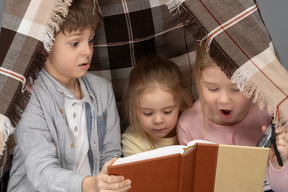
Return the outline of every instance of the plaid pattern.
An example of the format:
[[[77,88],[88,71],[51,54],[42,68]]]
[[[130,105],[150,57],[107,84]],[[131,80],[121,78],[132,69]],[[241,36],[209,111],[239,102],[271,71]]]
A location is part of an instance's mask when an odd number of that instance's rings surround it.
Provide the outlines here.
[[[183,73],[184,79],[184,85],[195,101],[196,95],[196,91],[195,84],[192,78],[192,64],[195,58],[194,49],[194,38],[191,34],[186,32],[183,25],[179,19],[179,16],[173,16],[166,7],[165,1],[143,0],[115,0],[111,1],[103,0],[99,0],[100,5],[103,17],[104,25],[100,30],[96,31],[96,35],[94,47],[94,56],[90,70],[99,75],[111,80],[119,108],[121,108],[121,101],[123,93],[123,87],[125,87],[130,71],[139,59],[149,53],[159,53],[172,60],[179,66]]]
[[[194,85],[192,77],[192,64],[194,60],[194,37],[184,29],[183,25],[177,16],[175,17],[169,13],[164,1],[142,0],[133,0],[125,1],[115,0],[111,1],[101,0],[99,2],[103,16],[104,25],[101,29],[96,31],[94,50],[94,55],[91,66],[90,71],[98,75],[111,80],[115,93],[116,99],[121,109],[121,100],[123,93],[123,88],[126,83],[131,69],[140,58],[151,52],[158,52],[176,62],[183,72],[185,86],[191,95],[196,95],[196,89],[191,87]],[[43,43],[46,49],[50,50],[53,40],[52,35],[61,21],[57,24],[51,22],[54,11],[61,5],[63,15],[67,14],[67,7],[71,1],[53,0],[46,1],[32,0],[24,0],[20,3],[16,0],[6,0],[4,6],[4,12],[0,38],[0,64],[3,69],[7,69],[19,75],[19,80],[25,77],[29,84],[33,84],[29,77],[36,78],[33,64],[35,59],[35,54],[36,50]],[[0,116],[0,136],[4,136],[0,141],[1,152],[8,137],[14,129],[9,120],[16,121],[11,115],[14,107],[21,107],[16,111],[21,115],[29,98],[29,91],[21,92],[25,83],[0,73],[0,99],[1,103]],[[21,98],[21,102],[18,102],[17,98]]]
[[[42,55],[35,55],[36,50],[45,46],[48,50],[52,45],[54,32],[61,21],[61,17],[64,17],[67,13],[70,0],[63,1],[59,0],[39,1],[41,0],[5,0],[3,8],[1,1],[1,10],[3,9],[3,16],[1,25],[0,44],[0,101],[1,105],[0,112],[0,171],[0,191],[6,191],[7,178],[1,178],[4,174],[8,176],[10,167],[10,156],[11,152],[8,146],[13,147],[14,143],[12,137],[7,144],[8,139],[14,130],[14,126],[20,118],[30,97],[31,87],[28,85],[33,83],[42,67],[42,65],[38,65],[40,61],[43,61]]]
[[[281,125],[288,120],[288,74],[284,67],[282,67],[274,52],[269,33],[261,17],[256,1],[252,0],[224,1],[226,0],[211,1],[209,0],[171,0],[169,3],[170,10],[181,15],[185,24],[185,28],[192,33],[195,38],[206,42],[206,50],[210,50],[210,54],[215,60],[219,66],[238,86],[243,93],[248,97],[254,96],[254,100],[261,108],[266,107],[270,115],[274,115],[277,125]]]

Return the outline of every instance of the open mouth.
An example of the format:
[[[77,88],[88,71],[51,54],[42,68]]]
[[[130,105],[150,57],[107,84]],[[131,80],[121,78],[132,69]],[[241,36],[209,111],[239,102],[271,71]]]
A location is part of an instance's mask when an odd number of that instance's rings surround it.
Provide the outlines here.
[[[223,110],[220,110],[221,115],[223,118],[227,118],[231,117],[232,113],[232,111],[231,110],[227,110],[221,109]]]
[[[228,115],[232,112],[229,110],[221,110],[221,111],[224,115]]]
[[[78,66],[85,66],[89,63],[83,63]]]

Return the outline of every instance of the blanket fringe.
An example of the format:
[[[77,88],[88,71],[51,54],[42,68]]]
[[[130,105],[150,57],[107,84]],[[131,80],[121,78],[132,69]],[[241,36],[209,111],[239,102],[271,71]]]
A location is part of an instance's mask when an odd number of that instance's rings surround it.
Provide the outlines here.
[[[23,75],[26,79],[28,85],[32,86],[34,82],[37,78],[39,73],[42,69],[50,51],[53,45],[54,39],[54,35],[60,30],[60,26],[68,13],[68,9],[71,4],[72,0],[56,0],[51,16],[48,21],[47,25],[42,38],[42,42],[39,42],[35,49],[34,54],[31,58],[30,63],[24,75]],[[17,123],[19,122],[24,111],[30,99],[31,93],[27,91],[21,92],[22,86],[20,82],[18,88],[7,111],[4,115],[0,114],[0,158],[3,153],[7,141],[9,137],[13,132]]]
[[[5,151],[5,146],[6,146],[5,144],[8,140],[9,136],[13,133],[15,129],[12,124],[9,118],[1,114],[0,115],[0,156],[4,155],[3,154],[4,149]]]
[[[256,103],[261,110],[266,110],[269,115],[274,116],[275,116],[277,109],[275,106],[271,105],[271,102],[267,99],[268,97],[266,96],[264,92],[257,88],[257,86],[250,82],[246,74],[245,74],[240,68],[236,70],[231,78],[232,82],[236,84],[239,89],[247,98],[251,98],[253,95],[253,103]],[[283,124],[286,128],[286,130],[288,129],[288,125],[284,123],[287,122],[283,113],[280,113],[279,119],[275,120],[274,119],[275,127],[283,126]],[[288,140],[288,135],[287,138]]]
[[[22,86],[21,82],[19,85],[15,95],[14,96],[9,107],[6,114],[5,115],[11,120],[11,124],[15,127],[21,118],[21,116],[25,109],[30,99],[31,93],[27,91],[23,92],[21,92]],[[37,78],[40,71],[41,71],[48,56],[48,54],[44,49],[43,43],[39,42],[35,49],[34,54],[31,58],[29,66],[27,69],[26,73],[24,75],[29,85],[32,86],[34,82]]]
[[[185,0],[169,0],[166,4],[167,7],[168,5],[168,9],[169,9],[171,13],[173,12],[176,16],[176,14],[181,12],[180,9],[180,7]]]
[[[60,26],[64,20],[69,11],[69,7],[71,4],[72,0],[56,0],[55,6],[52,14],[49,21],[48,20],[47,26],[44,33],[42,42],[44,43],[45,50],[48,52],[50,52],[53,45],[55,33],[56,34],[60,29],[59,25]]]
[[[207,37],[208,33],[208,32],[196,18],[194,15],[188,8],[185,4],[185,0],[170,0],[170,1],[166,3],[170,12],[174,15],[178,14],[180,18],[180,22],[184,23],[184,28],[193,35],[193,36],[196,40],[197,41],[203,45],[204,45],[203,40],[206,40],[202,38]],[[209,53],[212,58],[215,62],[227,76],[229,79],[237,69],[238,68],[237,66],[232,60],[222,49],[215,41],[212,41],[210,46]]]

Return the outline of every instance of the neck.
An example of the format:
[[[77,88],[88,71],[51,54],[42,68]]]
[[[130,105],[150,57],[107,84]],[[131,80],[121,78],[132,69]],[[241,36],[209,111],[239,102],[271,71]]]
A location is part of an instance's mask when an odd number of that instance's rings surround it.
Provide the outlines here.
[[[71,80],[67,82],[58,82],[60,83],[72,93],[74,94],[76,99],[78,99],[78,100],[82,98],[82,93],[80,83],[78,79],[75,79]]]

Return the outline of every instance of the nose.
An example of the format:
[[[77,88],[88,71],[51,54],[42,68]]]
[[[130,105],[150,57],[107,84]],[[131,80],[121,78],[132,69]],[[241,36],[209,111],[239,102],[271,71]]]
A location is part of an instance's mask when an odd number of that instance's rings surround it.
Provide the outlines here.
[[[162,115],[157,113],[156,115],[155,113],[154,122],[153,120],[154,124],[160,124],[164,122]]]
[[[219,96],[218,98],[218,102],[221,103],[226,104],[224,103],[229,103],[230,101],[230,96],[228,91],[222,91]]]
[[[89,45],[91,44],[87,44],[83,46],[82,54],[85,56],[89,56],[92,52],[93,50],[93,46]]]

